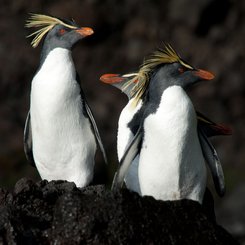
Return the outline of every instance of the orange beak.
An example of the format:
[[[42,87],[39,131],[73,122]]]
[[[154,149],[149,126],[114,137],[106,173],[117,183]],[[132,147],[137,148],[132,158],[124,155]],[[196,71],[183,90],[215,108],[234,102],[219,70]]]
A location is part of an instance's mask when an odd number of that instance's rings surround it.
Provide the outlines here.
[[[121,75],[117,74],[105,74],[100,77],[100,81],[101,81],[108,84],[118,83],[123,81],[125,79],[119,76]]]
[[[94,32],[92,28],[87,27],[83,27],[81,28],[76,30],[76,32],[85,37],[88,36],[92,35]]]
[[[202,79],[203,80],[212,80],[215,76],[210,72],[203,70],[199,69],[195,71],[193,71],[193,73],[194,75]]]

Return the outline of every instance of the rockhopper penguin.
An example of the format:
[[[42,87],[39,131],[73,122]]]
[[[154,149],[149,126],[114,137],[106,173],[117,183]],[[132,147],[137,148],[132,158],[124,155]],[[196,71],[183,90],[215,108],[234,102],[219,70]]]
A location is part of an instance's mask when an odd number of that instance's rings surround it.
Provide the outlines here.
[[[127,104],[123,109],[120,115],[118,123],[117,146],[117,152],[119,162],[121,160],[128,146],[132,140],[134,136],[134,132],[137,132],[138,126],[139,128],[140,113],[136,114],[142,106],[142,101],[144,96],[140,97],[138,102],[135,107],[135,93],[131,92],[135,89],[136,83],[140,80],[136,79],[139,73],[131,73],[122,75],[118,74],[113,74],[105,74],[100,77],[100,79],[103,83],[110,84],[119,89],[125,94],[126,94],[129,100]],[[214,136],[223,135],[231,135],[231,129],[227,126],[213,122],[201,113],[196,111],[197,116],[198,130],[200,134],[202,132],[205,138]],[[138,175],[139,153],[134,159],[130,165],[124,180],[127,188],[131,190],[136,192],[141,195],[140,187],[139,182]],[[219,180],[217,180],[216,174],[213,175],[216,188],[219,195],[222,196],[224,191],[220,191]],[[204,156],[210,152],[208,151],[204,151]],[[209,141],[209,147],[213,147]],[[212,169],[214,167],[212,163],[211,165]],[[216,172],[214,168],[213,170],[214,174]]]
[[[73,47],[77,42],[85,37],[93,34],[93,29],[86,27],[80,28],[75,22],[44,15],[32,14],[26,25],[28,27],[35,27],[40,28],[29,36],[35,36],[32,42],[32,47],[37,47],[46,34],[43,45],[39,67],[32,81],[30,100],[30,110],[27,117],[24,133],[24,150],[29,161],[36,166],[42,179],[53,180],[63,180],[72,181],[79,187],[83,187],[89,184],[93,180],[94,162],[94,158],[96,150],[96,139],[106,160],[105,153],[97,127],[90,109],[87,103],[80,85],[80,81],[73,62],[71,51]]]
[[[215,150],[206,137],[218,134],[227,134],[226,129],[221,126],[216,125],[201,115],[196,113],[191,102],[184,89],[197,82],[203,80],[210,80],[214,77],[211,73],[201,70],[197,70],[182,60],[170,46],[166,46],[164,50],[160,50],[154,54],[151,58],[145,61],[138,75],[128,83],[126,87],[135,84],[133,88],[136,101],[143,98],[142,104],[127,126],[132,129],[134,137],[128,145],[115,178],[113,187],[116,188],[121,186],[133,159],[137,156],[139,157],[139,184],[142,195],[153,195],[156,199],[167,200],[173,200],[187,198],[202,202],[203,194],[206,187],[206,168],[204,162],[205,159],[211,170],[215,184],[216,189],[219,195],[224,195],[224,179],[221,166]],[[101,79],[108,82],[113,77],[117,77],[117,82],[121,82],[118,75],[108,74]],[[197,118],[201,122],[197,124]]]
[[[122,76],[115,74],[105,74],[99,78],[100,80],[105,83],[111,84],[118,88],[122,91],[127,95],[129,100],[127,104],[123,109],[120,115],[118,123],[117,142],[117,150],[118,160],[120,161],[124,154],[127,147],[134,137],[133,130],[130,129],[129,124],[131,120],[133,120],[134,116],[140,109],[142,105],[142,99],[139,100],[136,106],[135,99],[131,92],[133,88],[133,84],[128,84],[128,80],[129,81],[136,76],[136,72],[131,74],[126,74]],[[137,155],[130,166],[128,171],[125,177],[125,183],[128,189],[141,194],[140,189],[138,178],[138,169],[139,155]]]

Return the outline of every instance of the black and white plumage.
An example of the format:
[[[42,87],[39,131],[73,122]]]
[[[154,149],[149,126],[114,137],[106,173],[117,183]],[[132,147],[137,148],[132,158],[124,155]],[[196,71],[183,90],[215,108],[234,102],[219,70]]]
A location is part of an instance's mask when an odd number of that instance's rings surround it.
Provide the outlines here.
[[[127,95],[129,101],[120,114],[118,123],[117,140],[117,149],[118,161],[120,162],[126,150],[133,138],[135,134],[132,128],[131,129],[129,124],[133,119],[136,114],[140,109],[142,105],[142,101],[141,98],[136,106],[135,102],[135,98],[131,95],[131,91],[133,88],[132,84],[127,86],[127,83],[137,75],[137,73],[133,73],[127,74],[121,76],[118,74],[105,74],[99,78],[102,82],[110,84],[119,89]],[[137,155],[130,165],[125,178],[125,183],[128,189],[141,194],[140,189],[138,178],[138,171],[139,155]],[[136,122],[135,128],[137,128],[138,126]]]
[[[176,194],[181,192],[182,192],[182,198],[187,198],[194,199],[201,202],[206,179],[205,174],[206,169],[203,163],[205,158],[210,167],[218,194],[223,196],[224,190],[224,181],[222,169],[216,153],[214,149],[208,140],[207,137],[219,134],[229,134],[229,130],[225,132],[225,127],[215,124],[200,114],[193,111],[193,106],[185,92],[179,97],[184,100],[178,103],[184,108],[181,115],[181,110],[176,111],[176,118],[167,118],[168,111],[163,111],[171,106],[159,106],[164,108],[157,120],[152,119],[151,115],[154,119],[157,110],[153,106],[158,107],[160,103],[155,103],[157,97],[157,93],[151,96],[154,102],[149,104],[149,91],[152,86],[156,91],[161,90],[162,87],[168,84],[168,81],[164,81],[163,71],[158,78],[159,82],[151,81],[152,77],[157,77],[158,69],[160,65],[158,61],[157,69],[148,69],[149,67],[143,67],[143,71],[150,71],[151,75],[150,81],[145,93],[145,100],[142,107],[142,99],[144,96],[139,96],[138,101],[141,108],[135,115],[131,115],[127,118],[131,121],[124,124],[124,130],[127,129],[129,131],[134,132],[134,139],[131,134],[131,144],[121,160],[121,164],[114,183],[114,188],[122,184],[124,176],[126,176],[130,173],[133,166],[136,168],[139,163],[139,177],[140,175],[140,168],[142,169],[141,174],[144,180],[139,185],[143,190],[142,194],[145,195],[150,194],[154,196],[158,199],[181,199],[181,196]],[[165,160],[168,161],[166,158],[170,152],[164,152],[164,149],[172,148],[172,155],[178,155],[178,150],[180,155],[185,155],[185,160],[191,163],[198,161],[200,162],[199,176],[197,184],[199,180],[200,185],[196,184],[197,190],[193,188],[192,193],[188,195],[186,190],[180,189],[174,192],[174,184],[177,180],[181,180],[180,175],[181,172],[175,173],[176,178],[171,184],[171,175],[166,170],[166,175],[162,175],[162,177],[165,181],[165,188],[161,186],[166,192],[166,185],[173,185],[173,189],[169,191],[177,195],[171,195],[169,193],[162,191],[163,195],[159,192],[160,184],[157,188],[153,187],[150,191],[151,181],[147,181],[148,176],[152,181],[160,171],[160,166],[164,168],[163,164],[163,159],[160,158],[160,162],[158,167],[154,167],[154,162],[159,154],[165,157]],[[183,70],[194,70],[191,72],[198,74],[199,78],[210,80],[213,76],[211,74],[201,70],[195,70],[189,65],[184,62],[176,55],[173,63],[173,50],[170,50],[166,64],[179,65],[178,69]],[[107,83],[116,83],[116,86],[123,90],[133,84],[137,83],[142,74],[139,76],[135,75],[133,79],[131,79],[131,83],[127,81],[127,76],[121,76],[114,74],[107,74],[102,76],[101,80]],[[181,125],[185,126],[189,120],[184,118],[189,116],[194,123],[191,125],[190,129],[194,128],[194,138],[189,139],[183,136],[177,135],[173,135],[179,126],[179,132],[185,132],[185,130],[181,130]],[[184,153],[184,147],[180,147],[180,142],[187,142],[188,140],[192,142],[192,150],[199,153],[194,156],[194,154],[190,155],[190,159],[188,159],[189,154]],[[165,97],[173,99],[176,98],[176,104],[178,101],[178,93],[181,94],[182,90],[174,87],[165,89],[168,93],[171,89],[173,93],[169,96],[165,92]],[[174,142],[175,149],[166,143],[169,147],[164,147],[164,144],[161,139],[161,130],[164,131],[165,139],[166,142],[179,138],[179,142]],[[183,162],[173,158],[169,160],[173,164],[168,164],[175,170],[179,167],[174,165],[175,163],[181,166]],[[155,123],[156,121],[161,122],[162,130],[158,129],[154,136],[153,131],[157,128]],[[188,168],[184,175],[187,175],[193,172],[192,169],[195,169],[196,165],[192,167],[189,163]],[[142,149],[145,147],[149,148],[148,144],[153,145],[160,146],[160,149],[156,151],[157,147],[152,147],[149,151]],[[178,185],[188,189],[188,183]],[[143,162],[151,162],[152,166],[147,167],[147,165]],[[173,122],[179,119],[179,124],[174,126]],[[124,111],[129,106],[127,105],[121,114],[120,119]],[[149,156],[141,152],[150,152]],[[130,142],[125,143],[124,139],[124,146],[129,144]],[[179,84],[179,87],[184,86],[184,84]],[[156,60],[156,56],[155,55],[154,60],[153,64]],[[120,130],[120,121],[119,119],[119,132]],[[185,135],[192,135],[187,132]],[[151,124],[151,120],[153,120],[154,124]],[[174,130],[170,130],[172,125]],[[198,129],[197,126],[197,118],[198,120]],[[147,113],[149,117],[145,117]],[[164,122],[166,122],[165,128],[164,126]],[[164,181],[162,180],[159,182],[163,183]],[[140,122],[143,124],[140,127]],[[134,178],[137,179],[137,174]],[[129,189],[134,189],[129,186]],[[152,171],[154,174],[150,175]],[[149,134],[145,132],[151,132]],[[201,181],[202,174],[203,176]]]
[[[105,74],[101,76],[100,80],[105,83],[110,84],[119,89],[126,94],[129,100],[127,104],[123,109],[120,115],[118,123],[117,144],[117,149],[118,159],[120,162],[124,155],[127,148],[132,141],[139,127],[140,119],[142,115],[142,110],[140,111],[143,104],[143,98],[139,99],[138,103],[135,107],[135,98],[131,95],[131,91],[134,85],[137,81],[137,77],[138,73],[130,73],[122,75],[118,74]],[[208,138],[213,136],[224,135],[231,135],[231,129],[224,125],[215,123],[202,114],[196,110],[197,121],[198,125],[197,129],[203,150],[203,153],[207,163],[212,170],[214,182],[218,194],[221,196],[224,194],[224,184],[223,177],[216,174],[222,175],[222,170],[217,170],[214,168],[219,168],[221,164],[216,164],[215,162],[219,162],[216,151],[210,142]],[[141,194],[138,175],[139,158],[139,154],[137,154],[130,165],[125,176],[124,180],[127,188],[140,194]],[[129,84],[130,80],[134,80],[134,83]]]
[[[67,21],[44,15],[32,15],[27,24],[28,27],[43,27],[35,33],[36,35],[32,43],[33,47],[36,47],[46,33],[42,51],[40,65],[32,81],[30,101],[30,110],[27,117],[24,133],[24,147],[26,155],[32,164],[36,166],[42,179],[53,180],[61,180],[73,181],[79,188],[87,185],[93,180],[94,162],[94,158],[96,150],[96,139],[105,157],[105,153],[98,130],[91,111],[85,99],[75,67],[73,62],[71,50],[75,43],[87,36],[93,34],[92,28],[80,28],[77,24],[72,21]]]

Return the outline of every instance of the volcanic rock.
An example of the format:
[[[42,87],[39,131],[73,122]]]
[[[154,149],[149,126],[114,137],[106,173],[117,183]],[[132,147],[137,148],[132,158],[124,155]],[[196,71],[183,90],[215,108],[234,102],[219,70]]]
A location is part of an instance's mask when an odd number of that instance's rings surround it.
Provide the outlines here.
[[[63,181],[53,181],[49,182],[45,180],[35,183],[32,181],[24,178],[17,182],[13,191],[9,192],[4,189],[0,189],[0,244],[167,244],[213,244],[217,245],[225,244],[229,245],[238,244],[229,233],[216,223],[212,208],[213,203],[209,193],[205,196],[204,206],[192,200],[169,201],[158,201],[151,197],[140,197],[137,193],[131,192],[126,189],[113,193],[102,185],[92,186],[80,189],[76,187],[74,183]]]

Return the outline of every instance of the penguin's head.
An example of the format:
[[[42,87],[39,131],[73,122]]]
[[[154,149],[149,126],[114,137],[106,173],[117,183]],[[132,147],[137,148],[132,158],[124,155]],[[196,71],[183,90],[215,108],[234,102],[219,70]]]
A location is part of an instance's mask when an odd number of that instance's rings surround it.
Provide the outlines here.
[[[48,32],[48,33],[45,39],[45,44],[54,48],[55,47],[59,47],[69,49],[71,49],[77,42],[85,37],[93,34],[93,30],[92,29],[88,27],[84,27],[80,28],[78,27],[75,29],[59,24],[59,25],[54,26],[52,30]]]
[[[180,86],[185,89],[194,84],[201,81],[206,81],[214,79],[214,75],[210,72],[200,69],[195,68],[189,65],[181,60],[173,63],[169,63],[161,65],[154,70],[152,76],[151,75],[153,84],[157,79],[161,83],[163,87],[174,86],[174,85],[179,86]]]
[[[160,49],[154,53],[147,59],[144,62],[137,73],[132,73],[123,75],[115,74],[105,74],[100,77],[100,80],[105,83],[110,84],[118,88],[127,95],[130,99],[135,98],[137,105],[139,99],[143,97],[150,83],[155,89],[162,90],[167,88],[167,87],[176,85],[185,88],[200,81],[213,79],[214,75],[210,72],[195,68],[183,61],[177,53],[173,49],[170,45],[165,45],[164,49]]]
[[[58,47],[70,49],[80,40],[85,37],[93,34],[93,30],[88,27],[80,27],[73,21],[66,20],[45,15],[33,14],[27,21],[26,27],[30,28],[33,27],[40,28],[36,31],[27,37],[35,36],[31,43],[33,47],[37,47],[38,45],[44,37],[46,35],[45,39],[44,44],[48,49],[52,49]]]

